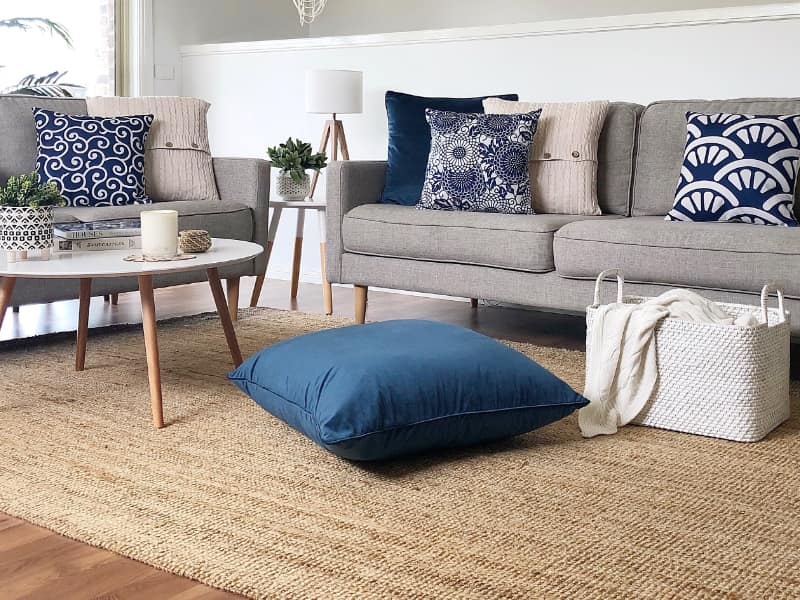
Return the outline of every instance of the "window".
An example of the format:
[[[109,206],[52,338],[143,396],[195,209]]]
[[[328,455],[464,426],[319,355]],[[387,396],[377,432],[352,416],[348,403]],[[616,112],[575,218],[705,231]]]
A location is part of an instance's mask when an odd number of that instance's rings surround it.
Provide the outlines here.
[[[16,89],[22,79],[32,75],[38,78],[55,72],[59,74],[58,84],[73,84],[66,88],[71,95],[113,95],[115,91],[115,65],[114,0],[1,0],[0,5],[0,22],[20,18],[46,19],[63,27],[71,40],[71,46],[47,25],[40,21],[23,21],[23,27],[15,27],[8,23],[0,29],[0,90],[6,92]]]

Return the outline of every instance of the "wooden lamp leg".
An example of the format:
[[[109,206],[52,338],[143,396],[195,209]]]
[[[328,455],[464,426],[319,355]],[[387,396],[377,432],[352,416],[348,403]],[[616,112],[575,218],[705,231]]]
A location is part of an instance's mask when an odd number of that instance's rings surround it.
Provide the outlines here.
[[[325,152],[333,129],[331,120],[326,121],[324,126],[319,149],[319,152]],[[315,171],[312,178],[309,195],[309,199],[313,199],[320,173],[319,171]]]

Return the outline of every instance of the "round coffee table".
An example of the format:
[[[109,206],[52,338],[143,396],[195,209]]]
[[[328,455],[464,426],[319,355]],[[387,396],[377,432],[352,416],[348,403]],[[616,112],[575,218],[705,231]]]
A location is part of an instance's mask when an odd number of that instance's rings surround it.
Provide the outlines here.
[[[234,365],[238,366],[243,362],[218,272],[219,268],[253,259],[264,251],[261,245],[249,242],[214,238],[211,250],[192,259],[161,262],[128,262],[123,259],[133,253],[129,250],[62,253],[52,253],[50,260],[32,259],[8,264],[4,252],[0,252],[0,327],[10,302],[18,278],[41,279],[80,279],[79,313],[77,335],[76,370],[84,370],[92,279],[134,276],[138,278],[148,371],[152,416],[155,427],[160,429],[164,425],[155,309],[152,279],[154,275],[201,270],[205,270]]]

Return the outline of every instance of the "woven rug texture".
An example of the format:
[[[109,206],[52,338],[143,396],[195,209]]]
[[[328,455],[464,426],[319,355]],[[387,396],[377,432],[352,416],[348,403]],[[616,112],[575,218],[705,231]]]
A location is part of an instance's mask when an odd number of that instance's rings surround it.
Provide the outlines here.
[[[158,431],[151,427],[143,340],[139,327],[90,332],[86,372],[74,372],[74,342],[63,336],[0,346],[0,510],[71,537],[223,589],[259,598],[800,598],[800,427],[798,423],[798,385],[792,384],[793,417],[758,444],[743,444],[635,426],[624,427],[618,435],[585,440],[579,434],[576,415],[538,431],[489,446],[379,464],[353,464],[334,457],[263,411],[224,378],[231,361],[217,318],[201,316],[159,324],[166,428]],[[244,310],[236,328],[245,356],[282,339],[348,322],[323,316],[266,309]],[[584,353],[512,343],[581,391]]]

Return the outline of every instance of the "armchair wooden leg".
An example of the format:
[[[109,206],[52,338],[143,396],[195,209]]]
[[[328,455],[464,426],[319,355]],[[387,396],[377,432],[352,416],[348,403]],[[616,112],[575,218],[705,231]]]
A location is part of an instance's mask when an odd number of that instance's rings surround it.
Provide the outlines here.
[[[15,313],[19,313],[20,311],[20,306],[18,305],[16,305],[12,307],[12,312]]]
[[[232,321],[238,321],[238,315],[239,292],[240,284],[240,278],[236,277],[237,278],[229,278],[226,280],[227,290],[227,298],[228,310]]]
[[[470,300],[471,306],[474,310],[475,309],[478,307],[478,299],[476,298],[472,298]]]
[[[110,297],[111,305],[113,306],[117,306],[118,304],[119,297],[119,293],[112,293]]]
[[[356,323],[361,324],[365,323],[368,287],[366,286],[355,285],[354,288],[355,310],[355,319]]]

